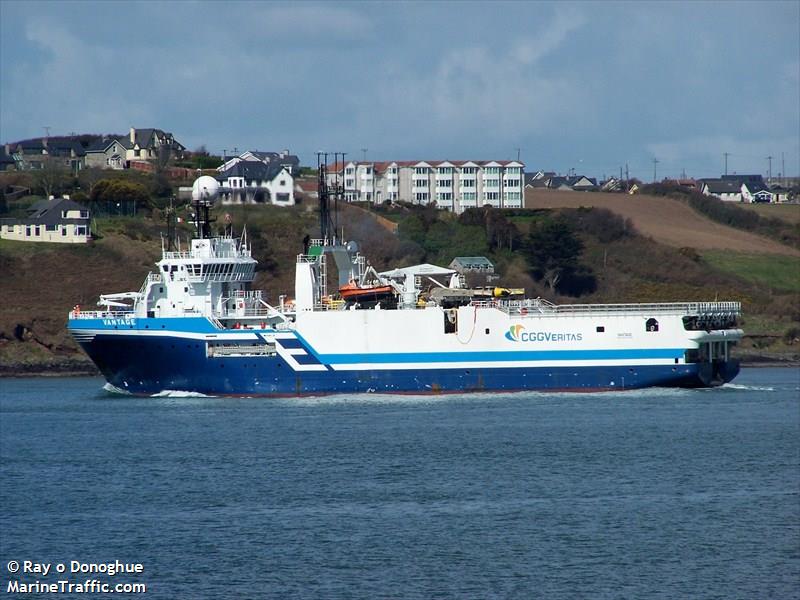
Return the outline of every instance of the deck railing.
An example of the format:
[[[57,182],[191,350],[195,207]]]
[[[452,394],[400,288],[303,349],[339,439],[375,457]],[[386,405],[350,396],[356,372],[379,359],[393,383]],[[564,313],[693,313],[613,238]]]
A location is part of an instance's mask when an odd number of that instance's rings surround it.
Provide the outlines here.
[[[677,303],[640,303],[618,304],[587,304],[555,305],[545,300],[539,299],[517,300],[474,301],[470,305],[481,308],[496,308],[510,314],[525,315],[605,315],[638,314],[648,315],[655,314],[703,315],[739,315],[741,311],[741,302],[699,302]]]

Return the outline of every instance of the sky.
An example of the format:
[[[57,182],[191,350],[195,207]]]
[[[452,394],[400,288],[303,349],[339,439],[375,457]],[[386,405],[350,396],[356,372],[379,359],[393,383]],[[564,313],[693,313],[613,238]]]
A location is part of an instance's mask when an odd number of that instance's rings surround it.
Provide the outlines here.
[[[51,134],[127,132],[132,127],[168,130],[191,151],[204,145],[211,153],[290,149],[306,165],[316,165],[316,151],[345,151],[349,160],[481,160],[522,158],[528,171],[574,172],[594,177],[618,175],[621,167],[644,181],[666,177],[714,177],[724,173],[726,152],[728,173],[768,173],[771,155],[772,175],[800,176],[800,1],[781,2],[444,2],[64,2],[0,0],[0,143]]]

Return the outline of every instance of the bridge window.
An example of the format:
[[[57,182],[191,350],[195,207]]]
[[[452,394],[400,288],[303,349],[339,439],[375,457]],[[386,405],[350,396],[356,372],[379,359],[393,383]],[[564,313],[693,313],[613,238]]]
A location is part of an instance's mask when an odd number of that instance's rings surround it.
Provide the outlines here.
[[[596,329],[596,331],[601,333],[605,331],[605,330],[604,326],[597,326]]]
[[[646,321],[646,331],[651,332],[656,332],[659,330],[659,326],[658,322],[655,318],[651,318]]]

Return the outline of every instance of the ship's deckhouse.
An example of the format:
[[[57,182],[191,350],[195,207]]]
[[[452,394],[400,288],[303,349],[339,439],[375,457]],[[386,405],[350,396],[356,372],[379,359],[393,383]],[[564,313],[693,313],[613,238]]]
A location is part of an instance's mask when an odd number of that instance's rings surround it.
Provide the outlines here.
[[[249,292],[249,284],[254,280],[256,262],[251,256],[250,250],[241,239],[227,238],[193,239],[190,252],[172,251],[163,251],[163,259],[157,263],[159,273],[151,274],[142,289],[142,298],[137,307],[140,316],[157,317],[172,317],[193,314],[206,316],[223,315],[241,305],[241,300],[248,298],[251,303],[256,300],[255,294]]]

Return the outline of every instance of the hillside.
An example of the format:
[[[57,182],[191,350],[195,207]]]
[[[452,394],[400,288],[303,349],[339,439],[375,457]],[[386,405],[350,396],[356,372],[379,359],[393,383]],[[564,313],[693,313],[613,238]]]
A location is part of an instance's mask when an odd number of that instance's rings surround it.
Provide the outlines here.
[[[604,208],[630,219],[640,233],[660,243],[679,248],[690,247],[699,250],[729,250],[742,253],[773,254],[800,257],[800,251],[769,239],[717,223],[691,209],[687,204],[676,199],[639,194],[635,195],[543,190],[525,190],[525,208],[564,208],[593,207]],[[800,205],[788,206],[758,206],[759,214],[765,214],[768,208],[781,209],[781,218],[789,220],[793,208],[800,215]]]
[[[636,302],[729,299],[743,301],[747,338],[741,349],[745,355],[797,359],[800,334],[799,280],[796,276],[800,263],[795,250],[759,236],[714,224],[675,200],[554,192],[536,200],[544,205],[581,205],[590,200],[613,207],[630,219],[633,227],[601,210],[564,208],[518,211],[507,218],[497,210],[461,218],[433,209],[397,206],[385,211],[344,206],[339,219],[347,238],[358,240],[363,252],[377,269],[426,261],[447,264],[453,256],[483,254],[495,261],[504,285],[526,288],[529,295],[546,297],[557,302]],[[25,372],[94,372],[93,368],[65,331],[66,314],[76,303],[90,309],[100,293],[137,290],[159,256],[162,221],[156,213],[156,220],[141,217],[106,219],[96,222],[101,238],[86,247],[0,241],[0,304],[0,375]],[[303,235],[318,235],[316,208],[302,205],[287,209],[272,207],[226,207],[215,212],[231,214],[237,232],[245,226],[259,265],[254,287],[265,291],[268,301],[276,301],[280,294],[292,295],[295,257],[301,251]],[[565,219],[582,239],[581,276],[592,284],[576,297],[554,292],[537,279],[527,262],[526,241],[539,224],[555,219]],[[715,231],[711,245],[705,233]],[[190,234],[188,229],[182,230],[182,240]],[[398,223],[397,233],[392,233],[392,223]]]

